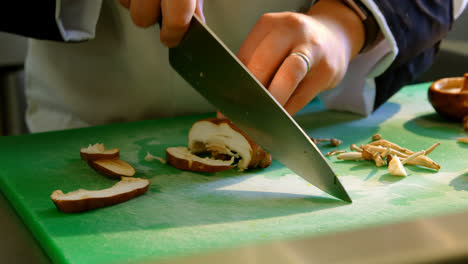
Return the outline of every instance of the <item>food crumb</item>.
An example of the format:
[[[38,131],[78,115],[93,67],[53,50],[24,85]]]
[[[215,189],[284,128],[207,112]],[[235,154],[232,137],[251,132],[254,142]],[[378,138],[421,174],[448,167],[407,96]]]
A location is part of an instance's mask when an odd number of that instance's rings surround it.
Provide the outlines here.
[[[166,160],[163,158],[157,156],[153,156],[151,153],[147,152],[147,154],[144,159],[146,160],[144,161],[150,162],[154,160],[157,160],[164,164],[166,164]]]

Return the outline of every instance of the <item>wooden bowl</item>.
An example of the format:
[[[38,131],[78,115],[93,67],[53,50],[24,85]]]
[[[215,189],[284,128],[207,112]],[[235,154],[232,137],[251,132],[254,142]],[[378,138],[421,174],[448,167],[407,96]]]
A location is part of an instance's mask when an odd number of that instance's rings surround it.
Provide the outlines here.
[[[462,77],[458,77],[444,78],[436,81],[429,87],[428,93],[429,101],[437,112],[444,117],[455,120],[462,120],[466,116],[468,116],[468,72]]]

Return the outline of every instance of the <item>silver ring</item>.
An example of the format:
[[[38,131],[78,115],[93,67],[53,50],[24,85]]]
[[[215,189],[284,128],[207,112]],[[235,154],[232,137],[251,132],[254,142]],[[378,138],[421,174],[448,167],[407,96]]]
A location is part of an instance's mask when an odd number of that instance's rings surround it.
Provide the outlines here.
[[[311,63],[308,57],[304,54],[300,52],[294,52],[289,55],[293,55],[301,57],[303,59],[307,66],[307,74],[310,71],[311,67]]]

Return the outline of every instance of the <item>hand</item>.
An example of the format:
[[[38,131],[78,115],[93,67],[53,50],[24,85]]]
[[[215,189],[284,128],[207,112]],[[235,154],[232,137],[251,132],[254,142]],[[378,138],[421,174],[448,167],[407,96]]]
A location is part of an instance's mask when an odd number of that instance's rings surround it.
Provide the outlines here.
[[[271,13],[263,15],[251,31],[238,52],[238,57],[256,77],[292,116],[322,91],[334,87],[341,81],[345,74],[350,60],[358,53],[364,42],[364,28],[361,21],[357,15],[340,1],[319,1],[307,14],[289,12],[277,13]],[[300,52],[308,57],[311,65],[309,73],[307,71],[307,62],[299,56],[290,54],[294,52]]]
[[[204,20],[203,11],[203,0],[119,0],[122,5],[128,9],[129,9],[131,17],[135,25],[145,28],[156,24],[162,12],[162,25],[160,33],[161,42],[168,47],[174,47],[181,41],[188,27],[194,13]]]

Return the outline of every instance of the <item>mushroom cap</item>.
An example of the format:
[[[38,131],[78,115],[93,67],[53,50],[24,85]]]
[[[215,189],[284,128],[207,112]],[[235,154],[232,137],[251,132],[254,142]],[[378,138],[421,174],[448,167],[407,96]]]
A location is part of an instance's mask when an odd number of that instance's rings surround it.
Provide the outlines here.
[[[213,152],[218,154],[232,156],[238,158],[238,169],[243,170],[249,168],[255,168],[259,167],[263,168],[268,167],[271,163],[272,159],[270,154],[266,152],[238,128],[227,119],[208,118],[195,122],[190,130],[188,140],[188,147],[192,153]]]

